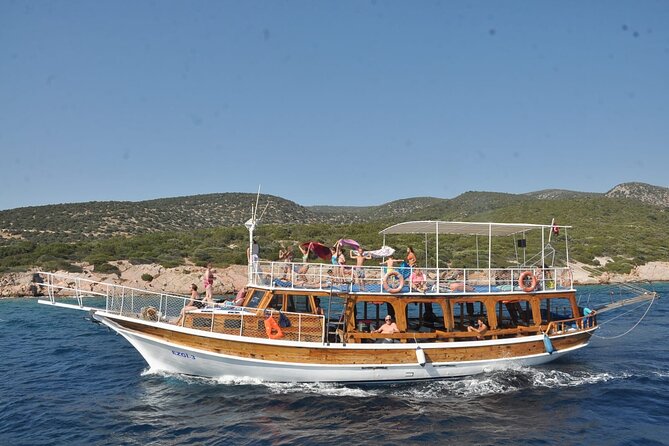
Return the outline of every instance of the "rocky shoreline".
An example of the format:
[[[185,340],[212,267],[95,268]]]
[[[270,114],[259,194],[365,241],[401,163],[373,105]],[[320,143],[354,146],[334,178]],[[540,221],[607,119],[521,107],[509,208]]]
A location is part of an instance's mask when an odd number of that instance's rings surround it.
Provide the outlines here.
[[[182,295],[188,295],[191,284],[195,283],[202,289],[203,268],[191,264],[172,268],[164,268],[158,264],[144,265],[133,265],[126,261],[114,262],[121,274],[97,273],[92,265],[82,264],[83,273],[72,273],[60,272],[71,277],[79,277],[100,282],[107,282],[135,288]],[[597,275],[591,272],[594,268],[578,263],[572,263],[574,282],[579,285],[614,283],[669,281],[669,262],[651,262],[633,269],[629,274],[615,274],[605,273]],[[215,268],[216,274],[213,291],[213,295],[232,295],[246,284],[247,267],[243,265],[232,265],[225,268]],[[0,274],[0,298],[33,296],[33,282],[37,269],[26,272]],[[153,277],[151,281],[144,280],[149,276]]]

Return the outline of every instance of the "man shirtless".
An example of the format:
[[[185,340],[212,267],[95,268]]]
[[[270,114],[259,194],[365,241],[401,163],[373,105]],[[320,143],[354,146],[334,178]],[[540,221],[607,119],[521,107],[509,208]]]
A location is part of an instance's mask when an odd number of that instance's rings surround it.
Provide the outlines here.
[[[478,319],[475,325],[473,326],[468,326],[468,332],[475,332],[479,335],[477,335],[477,339],[483,339],[483,335],[488,329],[487,325],[486,325],[482,319]]]
[[[388,314],[385,318],[385,323],[371,333],[377,333],[388,334],[399,333],[399,330],[395,322],[392,321],[392,317]]]
[[[365,287],[365,271],[363,266],[364,260],[373,258],[368,254],[364,255],[362,247],[358,247],[357,251],[350,250],[350,258],[356,260],[356,266],[354,272],[354,278],[356,282],[359,286],[361,291],[363,291]]]

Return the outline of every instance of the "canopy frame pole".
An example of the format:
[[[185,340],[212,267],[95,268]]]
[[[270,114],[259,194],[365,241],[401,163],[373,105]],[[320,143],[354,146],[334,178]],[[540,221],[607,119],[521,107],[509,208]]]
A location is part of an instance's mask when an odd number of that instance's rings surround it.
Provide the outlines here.
[[[428,234],[426,233],[424,234],[425,240],[424,239],[425,251],[425,266],[427,272],[428,266]]]
[[[568,269],[570,266],[569,253],[569,249],[567,228],[566,227],[564,228],[565,242],[566,261]]]
[[[437,285],[437,289],[440,290],[440,279],[439,256],[439,221],[435,221],[435,259],[437,275],[436,281]]]
[[[488,235],[489,239],[488,246],[488,280],[489,292],[491,291],[492,281],[491,256],[492,258],[492,224],[490,224],[489,227]]]
[[[544,227],[542,227],[541,230],[541,239],[542,243],[541,254],[541,263],[540,267],[543,269],[545,264],[545,240]]]
[[[476,265],[477,269],[480,269],[479,254],[478,233],[475,236],[476,255]]]

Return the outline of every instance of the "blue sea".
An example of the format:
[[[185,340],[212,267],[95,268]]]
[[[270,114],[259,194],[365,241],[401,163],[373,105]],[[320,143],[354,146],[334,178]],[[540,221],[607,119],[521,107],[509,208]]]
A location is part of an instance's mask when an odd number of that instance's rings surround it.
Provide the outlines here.
[[[39,305],[35,299],[7,299],[0,302],[0,445],[239,445],[348,444],[567,445],[593,444],[616,445],[669,445],[669,314],[666,301],[669,283],[649,285],[663,296],[635,329],[623,336],[643,316],[646,305],[600,315],[602,326],[590,346],[550,364],[535,368],[520,367],[459,379],[396,385],[369,385],[277,384],[239,379],[200,379],[151,371],[138,353],[120,336],[86,319],[87,313]],[[580,301],[591,305],[611,298],[611,288],[592,286],[579,288]]]

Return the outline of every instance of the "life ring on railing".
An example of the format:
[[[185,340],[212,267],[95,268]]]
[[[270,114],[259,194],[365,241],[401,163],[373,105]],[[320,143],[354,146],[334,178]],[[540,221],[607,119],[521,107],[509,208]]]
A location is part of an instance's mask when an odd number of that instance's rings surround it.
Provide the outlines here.
[[[269,316],[264,320],[265,330],[266,328],[266,333],[269,339],[279,339],[284,337],[284,334],[281,328],[273,317]]]
[[[527,292],[531,292],[536,288],[537,284],[537,279],[534,274],[530,271],[526,271],[520,274],[518,281],[518,285],[522,291]],[[531,280],[530,284],[526,286],[526,278]]]
[[[404,277],[397,271],[389,271],[384,277],[383,282],[383,286],[388,292],[393,293],[398,293],[403,288],[404,284]],[[390,282],[396,283],[394,287]]]

